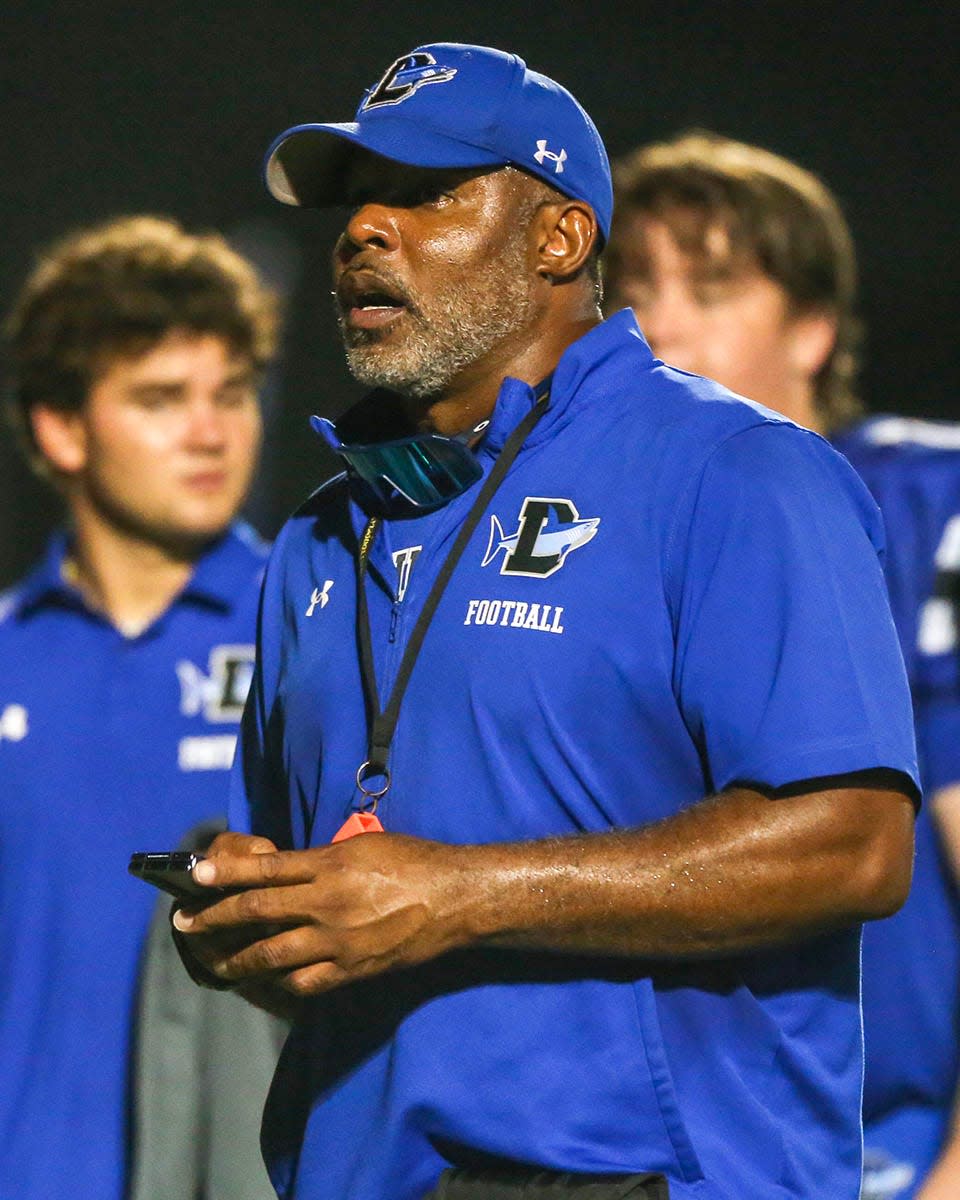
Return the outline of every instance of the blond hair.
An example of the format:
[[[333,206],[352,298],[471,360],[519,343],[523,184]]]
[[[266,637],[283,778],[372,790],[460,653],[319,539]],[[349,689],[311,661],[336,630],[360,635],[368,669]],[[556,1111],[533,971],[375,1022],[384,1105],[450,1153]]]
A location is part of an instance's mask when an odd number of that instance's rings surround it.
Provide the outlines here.
[[[765,149],[696,130],[669,141],[644,146],[613,164],[616,210],[605,260],[607,284],[615,292],[622,263],[619,250],[628,217],[639,209],[682,229],[686,249],[705,254],[707,232],[719,223],[727,232],[733,252],[748,258],[783,288],[795,311],[826,311],[836,320],[836,344],[814,380],[814,400],[828,429],[845,425],[863,410],[855,389],[862,326],[855,313],[857,281],[856,257],[850,231],[837,200],[816,176],[792,162]],[[688,216],[697,218],[692,246]]]

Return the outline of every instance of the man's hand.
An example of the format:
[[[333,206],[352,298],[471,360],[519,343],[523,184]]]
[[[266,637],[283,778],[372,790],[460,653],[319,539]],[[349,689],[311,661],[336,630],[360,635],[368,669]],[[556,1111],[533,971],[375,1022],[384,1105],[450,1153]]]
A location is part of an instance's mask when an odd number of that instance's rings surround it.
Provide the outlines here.
[[[195,938],[191,937],[189,941],[189,952],[194,959],[208,970],[230,950],[234,950],[249,942],[256,931],[249,930],[245,939],[236,930],[226,934],[221,933]],[[230,832],[218,834],[205,853],[206,859],[221,852],[239,856],[259,855],[276,852],[276,846],[267,838]],[[178,913],[174,917],[174,927],[181,930]],[[195,876],[198,883],[207,884],[207,878]],[[188,912],[193,913],[195,909],[187,905]],[[211,898],[216,897],[216,891],[211,891]]]
[[[409,837],[376,833],[356,837],[331,845],[307,850],[280,852],[266,839],[229,834],[219,836],[193,874],[199,883],[238,891],[202,908],[181,908],[174,920],[175,927],[197,945],[196,958],[221,979],[240,982],[271,980],[296,996],[307,996],[393,968],[411,966],[436,956],[458,943],[451,899],[460,889],[460,848]]]

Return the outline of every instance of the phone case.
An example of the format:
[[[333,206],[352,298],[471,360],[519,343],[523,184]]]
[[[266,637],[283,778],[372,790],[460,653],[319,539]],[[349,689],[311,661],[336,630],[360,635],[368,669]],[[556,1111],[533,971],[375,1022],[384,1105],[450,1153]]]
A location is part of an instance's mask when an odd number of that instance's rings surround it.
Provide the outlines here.
[[[132,855],[127,869],[130,873],[180,899],[204,898],[209,899],[220,890],[195,883],[191,873],[193,866],[205,857],[201,854],[189,851],[168,852],[139,852]]]

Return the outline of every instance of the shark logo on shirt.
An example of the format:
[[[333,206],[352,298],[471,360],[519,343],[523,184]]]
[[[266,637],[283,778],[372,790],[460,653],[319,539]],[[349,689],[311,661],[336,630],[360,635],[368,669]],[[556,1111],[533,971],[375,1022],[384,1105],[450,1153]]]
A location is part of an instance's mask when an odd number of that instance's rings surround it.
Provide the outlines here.
[[[196,716],[202,711],[209,722],[231,722],[240,720],[254,670],[255,647],[251,645],[217,645],[210,650],[207,673],[188,660],[180,660],[175,667],[181,690],[180,712],[185,716]]]
[[[491,526],[487,549],[480,566],[487,567],[503,550],[504,556],[499,573],[545,578],[561,568],[570,552],[585,545],[595,537],[600,523],[600,517],[581,518],[572,500],[561,498],[526,497],[519,515],[519,525],[515,533],[506,535],[501,523],[495,515],[491,515]]]

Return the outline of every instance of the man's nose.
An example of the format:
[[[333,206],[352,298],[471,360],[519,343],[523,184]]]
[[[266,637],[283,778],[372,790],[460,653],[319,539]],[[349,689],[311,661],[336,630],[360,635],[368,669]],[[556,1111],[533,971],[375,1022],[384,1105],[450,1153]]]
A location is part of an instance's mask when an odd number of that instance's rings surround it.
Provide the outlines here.
[[[198,397],[191,402],[188,408],[187,439],[191,446],[207,449],[220,449],[226,443],[224,413],[212,397]]]
[[[368,202],[359,206],[352,214],[337,243],[335,257],[340,265],[347,265],[362,249],[373,248],[388,252],[398,248],[400,240],[396,211],[387,204]]]

